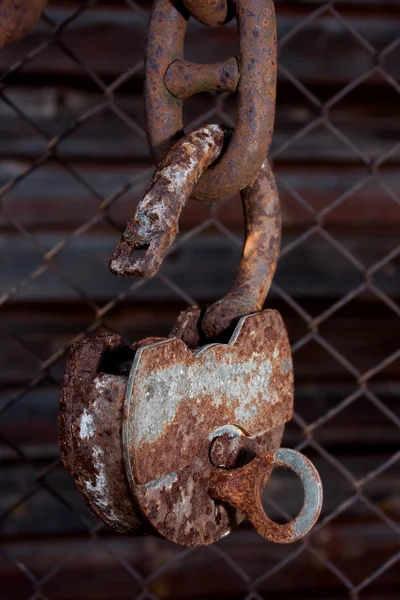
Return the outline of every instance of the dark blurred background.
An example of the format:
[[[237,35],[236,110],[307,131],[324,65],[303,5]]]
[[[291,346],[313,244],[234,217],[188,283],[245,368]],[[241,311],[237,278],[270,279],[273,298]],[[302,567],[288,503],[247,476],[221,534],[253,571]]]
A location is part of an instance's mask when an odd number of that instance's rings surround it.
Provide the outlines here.
[[[161,540],[114,534],[90,515],[73,483],[60,464],[57,437],[57,407],[66,354],[71,343],[93,332],[114,331],[131,341],[150,335],[167,335],[177,313],[189,304],[210,302],[227,292],[240,257],[243,223],[239,196],[213,207],[190,201],[181,220],[181,237],[155,280],[119,279],[108,272],[108,258],[151,176],[152,164],[145,138],[143,108],[143,63],[150,2],[52,0],[32,34],[0,52],[0,195],[1,199],[0,352],[0,518],[2,538],[0,557],[0,600],[246,599],[393,600],[400,598],[399,542],[400,538],[400,404],[399,400],[400,278],[400,4],[398,0],[276,1],[280,47],[276,129],[270,155],[279,185],[283,217],[282,254],[274,285],[265,305],[281,310],[293,345],[296,384],[295,417],[286,429],[284,445],[300,448],[316,463],[324,483],[325,499],[321,521],[305,541],[278,547],[258,537],[246,523],[214,547],[186,550]],[[213,30],[192,21],[187,38],[186,59],[210,63],[234,55],[238,49],[235,23]],[[184,103],[188,130],[208,122],[235,123],[234,97],[204,93]],[[277,470],[265,493],[266,509],[273,518],[296,514],[301,505],[301,487],[293,475]]]

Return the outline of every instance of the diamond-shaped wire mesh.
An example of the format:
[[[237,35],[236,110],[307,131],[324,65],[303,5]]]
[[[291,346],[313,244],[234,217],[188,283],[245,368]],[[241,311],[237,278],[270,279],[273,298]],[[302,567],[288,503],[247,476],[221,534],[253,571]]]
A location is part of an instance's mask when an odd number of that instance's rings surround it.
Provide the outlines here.
[[[246,524],[213,547],[186,550],[159,539],[117,535],[93,519],[60,463],[57,442],[57,404],[66,356],[71,343],[102,330],[117,332],[130,342],[148,335],[166,335],[178,311],[190,304],[211,302],[227,291],[240,255],[242,220],[239,197],[211,207],[191,201],[182,217],[181,234],[159,275],[151,281],[117,279],[107,271],[108,258],[151,175],[152,167],[146,143],[142,103],[143,61],[150,1],[53,0],[29,37],[1,51],[0,131],[1,241],[0,322],[2,339],[0,409],[0,517],[3,541],[0,557],[0,597],[5,600],[34,599],[169,599],[364,598],[384,600],[398,598],[400,588],[399,389],[400,280],[399,269],[400,178],[399,174],[400,12],[397,0],[276,1],[280,50],[277,119],[271,156],[280,190],[284,229],[280,266],[267,305],[281,310],[292,341],[296,378],[295,418],[286,428],[285,445],[299,448],[313,460],[322,475],[325,493],[322,517],[308,538],[289,547],[273,546],[256,535]],[[193,21],[187,37],[187,59],[211,63],[236,53],[235,24],[212,30]],[[188,130],[208,122],[235,123],[234,99],[226,94],[202,94],[184,104]],[[278,470],[272,477],[265,497],[268,513],[275,519],[293,517],[302,502],[297,480]]]

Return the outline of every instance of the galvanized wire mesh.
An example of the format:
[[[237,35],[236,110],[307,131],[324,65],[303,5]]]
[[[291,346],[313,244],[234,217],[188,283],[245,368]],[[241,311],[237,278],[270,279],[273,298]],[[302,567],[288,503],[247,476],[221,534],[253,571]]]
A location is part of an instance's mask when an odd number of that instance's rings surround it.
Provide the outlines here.
[[[0,103],[36,136],[33,149],[25,148],[27,160],[13,163],[14,174],[2,182],[1,190],[4,261],[19,261],[14,245],[18,239],[26,255],[34,257],[16,269],[14,280],[1,288],[0,311],[8,310],[2,320],[3,350],[29,356],[29,369],[21,385],[4,386],[0,410],[0,438],[3,462],[22,473],[17,486],[2,502],[0,518],[4,534],[2,573],[11,573],[12,586],[6,588],[1,598],[153,598],[241,598],[259,600],[271,597],[328,597],[312,593],[298,581],[327,576],[331,598],[384,597],[376,587],[389,573],[384,589],[388,597],[397,597],[391,573],[398,569],[400,535],[397,508],[369,490],[372,483],[389,472],[394,480],[400,452],[394,443],[363,473],[329,443],[329,425],[339,418],[348,425],[347,436],[368,407],[375,407],[377,424],[383,417],[400,433],[400,414],[386,403],[379,377],[399,362],[400,348],[395,346],[367,368],[359,365],[357,345],[344,352],[332,336],[336,316],[355,302],[366,299],[385,306],[394,332],[398,331],[400,312],[398,298],[385,283],[382,273],[395,277],[400,246],[392,235],[378,258],[374,252],[368,264],[329,219],[356,195],[362,196],[372,185],[380,188],[394,212],[400,210],[400,198],[380,172],[399,154],[400,142],[394,139],[372,156],[335,116],[336,106],[374,77],[390,87],[398,102],[399,78],[388,65],[400,46],[400,35],[378,49],[365,34],[355,28],[345,3],[327,2],[300,3],[302,11],[294,25],[280,34],[280,79],[299,100],[299,112],[307,113],[297,130],[281,134],[270,155],[274,164],[283,164],[294,145],[306,143],[312,133],[323,128],[326,142],[353,156],[359,174],[335,196],[318,202],[299,191],[294,177],[276,174],[283,197],[295,203],[303,216],[282,247],[281,264],[317,237],[333,262],[345,262],[353,274],[328,296],[331,300],[304,307],[300,295],[277,276],[271,297],[272,304],[286,307],[290,317],[303,324],[292,337],[294,360],[310,345],[314,345],[316,383],[309,388],[308,399],[298,403],[289,438],[328,474],[324,480],[326,495],[333,494],[334,502],[327,502],[320,521],[306,540],[289,547],[266,547],[267,542],[254,542],[255,535],[246,528],[210,548],[182,549],[163,541],[113,535],[88,514],[70,480],[66,485],[58,457],[36,454],[29,439],[20,440],[11,426],[9,415],[19,407],[30,417],[29,406],[34,393],[45,395],[47,387],[59,388],[66,354],[72,343],[103,328],[117,332],[129,340],[129,333],[118,320],[119,311],[129,310],[132,302],[146,306],[145,287],[153,284],[138,279],[124,280],[99,293],[95,284],[87,285],[99,270],[90,262],[98,260],[97,247],[78,245],[85,236],[106,229],[117,242],[124,225],[116,208],[128,193],[142,191],[152,172],[147,163],[106,186],[106,193],[69,160],[65,142],[79,143],[79,132],[102,116],[111,115],[123,124],[125,135],[135,144],[146,140],[142,117],[128,110],[121,91],[132,79],[143,73],[143,59],[115,78],[102,78],[63,36],[70,26],[92,17],[102,2],[87,0],[59,12],[57,21],[49,8],[42,17],[40,27],[47,32],[44,40],[16,50],[1,78]],[[49,48],[65,57],[79,72],[94,101],[74,119],[56,132],[37,121],[11,85],[21,73],[29,72],[29,63],[38,63]],[[350,81],[322,100],[285,62],[285,51],[299,35],[310,48],[310,62],[319,60],[312,28],[319,19],[329,19],[330,27],[340,27],[363,54],[362,69]],[[12,194],[20,185],[29,185],[50,163],[55,169],[55,185],[62,185],[64,173],[90,198],[91,209],[70,208],[78,214],[74,227],[48,235],[24,222]],[[201,211],[172,248],[184,254],[189,244],[210,230],[217,231],[223,247],[241,248],[242,240],[220,216],[232,207],[231,202]],[[346,568],[346,559],[351,565],[352,506],[362,506],[364,528],[373,527],[382,540],[366,570]],[[11,310],[25,300],[34,311],[46,311],[52,352],[43,354],[35,343],[35,335],[13,325]],[[52,330],[53,299],[46,304],[42,292],[48,288],[48,277],[61,298],[76,299],[85,307],[84,316],[74,325],[75,333],[65,335],[59,327]],[[323,355],[340,367],[343,385],[330,409],[318,399],[318,357]],[[163,268],[157,278],[161,286],[157,300],[176,298],[176,305],[196,304],[196,287],[186,286]],[[227,95],[209,94],[207,111],[188,119],[188,129],[207,122],[234,124]],[[65,522],[71,523],[70,529],[47,529],[46,516],[52,502],[63,507]],[[22,525],[15,536],[13,520],[37,502],[35,528],[30,525],[24,538]],[[145,5],[125,0],[145,33],[149,11]],[[271,514],[288,517],[281,497],[269,496]],[[194,572],[210,581],[207,594],[191,588]],[[261,569],[249,568],[244,556],[254,543],[254,558],[262,554]],[[56,431],[56,397],[51,396],[48,406],[50,427]],[[320,40],[321,53],[331,53],[332,70],[341,56]],[[309,419],[303,415],[304,402],[320,404]],[[84,279],[70,266],[88,261]],[[79,577],[79,564],[83,557],[94,565]],[[290,2],[276,2],[278,21]],[[334,545],[349,554],[337,562]],[[282,587],[280,581],[293,576],[293,586]],[[365,549],[375,534],[365,533]],[[104,258],[98,268],[107,270],[107,251]],[[368,245],[369,229],[359,231]],[[206,45],[209,29],[199,33]],[[238,253],[228,257],[234,267]],[[114,579],[107,581],[110,563]],[[341,338],[355,334],[342,330]],[[301,573],[289,569],[298,563]],[[3,144],[13,147],[11,136]],[[101,146],[101,128],[96,139]],[[363,218],[361,201],[359,219]]]

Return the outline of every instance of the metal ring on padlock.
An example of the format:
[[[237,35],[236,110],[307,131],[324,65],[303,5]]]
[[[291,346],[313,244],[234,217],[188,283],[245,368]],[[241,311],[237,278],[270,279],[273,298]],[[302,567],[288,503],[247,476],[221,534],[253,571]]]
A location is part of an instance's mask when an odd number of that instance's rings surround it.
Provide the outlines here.
[[[210,475],[210,494],[212,498],[225,502],[245,514],[260,535],[276,543],[291,543],[306,535],[316,522],[321,512],[323,494],[321,481],[318,473],[313,464],[302,454],[295,450],[283,448],[260,454],[242,468],[226,470],[217,469]],[[270,469],[278,466],[288,468],[296,473],[302,482],[304,491],[304,500],[302,509],[294,520],[285,524],[277,524],[268,517],[263,508],[260,495],[263,479]]]

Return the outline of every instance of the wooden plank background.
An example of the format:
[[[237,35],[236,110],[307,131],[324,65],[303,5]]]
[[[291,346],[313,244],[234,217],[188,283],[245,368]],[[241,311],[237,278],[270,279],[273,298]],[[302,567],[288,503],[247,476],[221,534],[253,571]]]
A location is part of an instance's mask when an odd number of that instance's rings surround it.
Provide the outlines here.
[[[399,360],[384,361],[398,350],[400,334],[400,261],[398,252],[400,216],[400,44],[394,43],[399,36],[400,10],[399,0],[342,0],[290,36],[290,32],[314,11],[328,4],[322,0],[276,0],[280,45],[277,117],[271,156],[280,189],[283,223],[282,257],[267,305],[282,311],[294,348],[297,418],[310,425],[331,414],[314,432],[312,439],[329,453],[323,455],[312,445],[305,449],[320,470],[325,490],[323,517],[328,523],[309,538],[309,546],[278,547],[263,541],[245,524],[213,549],[199,549],[179,560],[180,549],[162,540],[115,535],[104,526],[94,540],[88,530],[95,525],[72,482],[58,463],[57,404],[68,344],[83,332],[117,330],[129,340],[168,333],[176,315],[191,299],[206,304],[227,293],[240,255],[243,217],[238,195],[217,206],[206,228],[170,253],[159,278],[143,284],[113,277],[106,268],[109,256],[150,179],[152,166],[143,130],[143,60],[150,1],[139,1],[135,12],[122,0],[99,2],[69,23],[58,39],[51,40],[52,25],[67,18],[82,4],[75,0],[50,0],[46,15],[27,38],[1,51],[0,130],[0,261],[0,330],[3,351],[0,355],[0,520],[3,551],[0,555],[0,599],[5,600],[46,597],[55,600],[123,600],[136,597],[142,587],[129,568],[146,577],[173,561],[148,587],[160,599],[244,599],[255,579],[262,598],[340,600],[394,556],[400,539],[394,528],[400,517],[399,463],[394,463],[363,487],[366,502],[330,458],[344,466],[355,479],[362,479],[388,461],[399,449]],[[187,59],[210,63],[234,55],[237,47],[235,23],[214,31],[191,21],[186,46]],[[204,93],[184,103],[188,129],[209,122],[235,122],[235,100]],[[301,505],[301,492],[295,478],[279,470],[272,477],[266,496],[269,515],[278,519],[277,504],[294,515]],[[395,563],[360,592],[361,600],[393,600],[399,598],[400,572]],[[190,201],[179,224],[183,237],[211,216],[207,205]],[[315,326],[315,337],[303,346],[300,341],[310,332],[303,314],[315,319],[357,288],[357,295]],[[285,442],[290,448],[306,439],[296,420],[286,428]],[[105,102],[104,89],[129,70],[133,74],[116,89],[112,105]],[[318,223],[323,226],[296,245],[297,238]],[[262,577],[286,558],[285,567],[262,581]],[[358,392],[355,401],[333,416],[339,405]],[[341,355],[335,357],[320,342],[319,335]],[[368,386],[360,391],[359,379],[369,373]],[[347,501],[348,506],[329,521],[329,516]],[[43,479],[40,473],[54,463],[56,467]],[[94,115],[79,126],[80,118],[92,110]],[[29,577],[46,580],[36,589]],[[56,140],[57,153],[47,153]],[[220,223],[234,235],[227,238]]]

